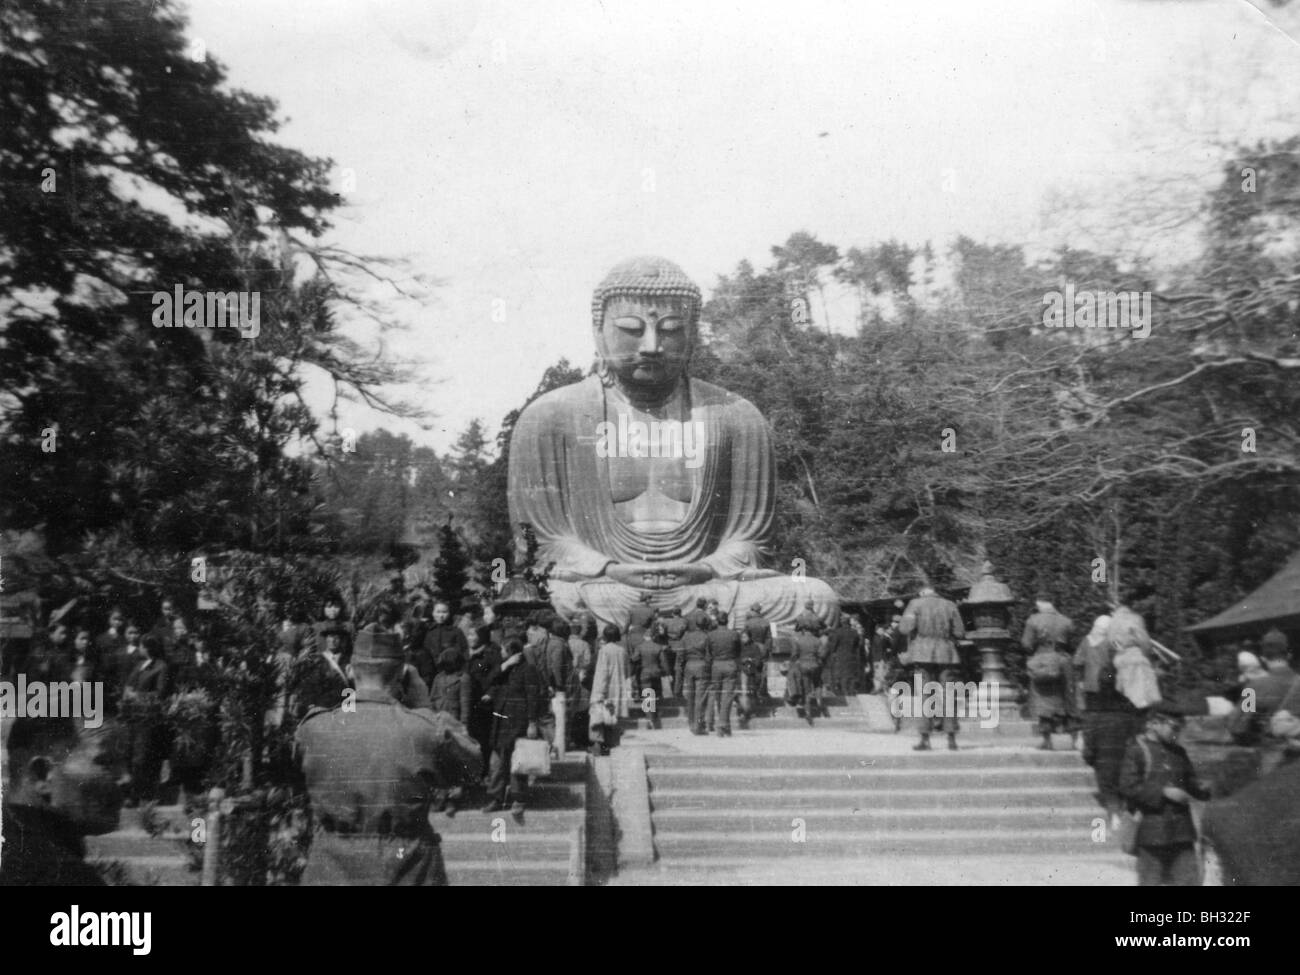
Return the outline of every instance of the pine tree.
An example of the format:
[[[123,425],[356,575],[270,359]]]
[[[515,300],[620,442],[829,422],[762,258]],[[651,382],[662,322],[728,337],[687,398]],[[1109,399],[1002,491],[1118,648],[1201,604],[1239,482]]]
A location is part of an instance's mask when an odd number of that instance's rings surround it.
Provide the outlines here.
[[[465,593],[469,561],[463,544],[449,517],[438,533],[439,541],[439,552],[434,561],[434,583],[437,596],[448,602],[453,613],[457,612]]]

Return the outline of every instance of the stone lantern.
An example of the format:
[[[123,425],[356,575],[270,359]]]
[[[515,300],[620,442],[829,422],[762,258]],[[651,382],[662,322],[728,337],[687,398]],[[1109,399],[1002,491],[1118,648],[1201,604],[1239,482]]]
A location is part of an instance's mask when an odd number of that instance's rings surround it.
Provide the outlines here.
[[[492,601],[491,605],[495,624],[501,627],[503,634],[503,642],[513,636],[521,635],[527,620],[534,612],[551,609],[549,601],[542,597],[540,586],[519,574],[514,574],[504,582]]]
[[[974,628],[967,633],[967,638],[974,643],[980,656],[981,681],[995,685],[1000,709],[1011,709],[1006,713],[1013,713],[1018,704],[1019,690],[1006,674],[1004,652],[1010,641],[1010,608],[1015,600],[1010,588],[995,577],[992,562],[985,561],[982,566],[980,579],[971,588],[964,604]]]

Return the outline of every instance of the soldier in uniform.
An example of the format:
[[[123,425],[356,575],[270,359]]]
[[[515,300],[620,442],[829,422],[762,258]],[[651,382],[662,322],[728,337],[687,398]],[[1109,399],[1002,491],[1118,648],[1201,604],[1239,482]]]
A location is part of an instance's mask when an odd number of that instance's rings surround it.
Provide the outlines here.
[[[647,712],[652,727],[656,729],[661,727],[658,704],[663,698],[663,678],[670,673],[667,658],[667,638],[663,624],[657,624],[646,633],[631,659],[633,677],[637,690],[637,698]],[[651,695],[645,694],[648,689]]]
[[[807,600],[804,605],[804,611],[796,618],[796,629],[801,623],[806,631],[816,636],[820,636],[823,626],[823,621],[817,614],[815,610],[815,604],[813,600]]]
[[[673,607],[663,620],[664,631],[667,641],[666,656],[667,666],[665,677],[670,679],[676,670],[676,660],[683,647],[683,641],[688,628],[687,621],[683,616],[679,607]],[[668,688],[670,697],[673,692],[673,688]],[[676,692],[680,694],[680,686]]]
[[[760,603],[753,603],[744,619],[743,630],[746,646],[757,648],[748,655],[749,659],[757,658],[762,661],[756,674],[751,676],[747,693],[753,698],[765,698],[767,694],[766,673],[766,663],[771,655],[772,630],[770,622],[763,613]],[[752,715],[756,702],[749,704],[749,714]],[[746,693],[742,688],[742,696]]]
[[[707,612],[708,599],[701,597],[696,600],[696,607],[687,616],[688,622],[693,622],[698,630],[704,632],[710,617]]]
[[[629,651],[634,653],[642,640],[646,637],[656,614],[655,609],[650,605],[651,593],[647,591],[641,593],[639,602],[632,606],[624,632],[625,638],[625,645]]]
[[[821,678],[825,657],[825,644],[812,629],[813,624],[800,617],[795,626],[794,651],[789,662],[789,679],[787,699],[797,704],[801,701],[808,724],[812,727],[816,713],[827,714],[821,698]]]
[[[1070,640],[1073,623],[1069,618],[1058,612],[1046,595],[1040,595],[1036,600],[1036,612],[1027,618],[1022,634],[1022,647],[1031,654],[1041,649],[1057,653],[1069,654],[1070,648]]]
[[[931,586],[925,586],[906,608],[901,621],[901,630],[908,638],[906,657],[902,662],[916,667],[922,672],[924,683],[955,681],[961,661],[954,641],[965,637],[965,629],[956,604],[938,595]],[[913,750],[930,750],[930,734],[937,726],[947,733],[949,750],[958,750],[956,735],[959,727],[956,715],[946,714],[941,717],[920,717],[920,740]],[[953,697],[945,693],[943,697],[945,711]]]
[[[688,629],[683,639],[682,650],[677,659],[676,683],[682,690],[691,734],[702,735],[704,731],[710,675],[710,660],[708,636],[709,619],[701,610],[687,617]]]
[[[736,689],[742,647],[740,633],[728,627],[728,618],[725,612],[719,612],[717,626],[707,634],[710,657],[710,695],[717,709],[717,728],[719,737],[731,737],[731,711]]]
[[[352,662],[356,698],[330,710],[316,710],[308,714],[297,730],[297,745],[316,828],[302,880],[303,885],[379,885],[430,886],[447,884],[439,838],[428,821],[433,792],[475,781],[479,773],[479,751],[458,721],[427,710],[411,710],[397,703],[393,694],[403,670],[404,654],[398,635],[365,629],[357,635]]]
[[[1077,740],[1079,720],[1072,658],[1068,649],[1073,622],[1056,610],[1046,595],[1040,595],[1036,602],[1036,612],[1027,619],[1022,636],[1022,647],[1031,654],[1026,661],[1030,714],[1037,722],[1037,729],[1042,738],[1040,749],[1051,751],[1053,731],[1064,731]]]

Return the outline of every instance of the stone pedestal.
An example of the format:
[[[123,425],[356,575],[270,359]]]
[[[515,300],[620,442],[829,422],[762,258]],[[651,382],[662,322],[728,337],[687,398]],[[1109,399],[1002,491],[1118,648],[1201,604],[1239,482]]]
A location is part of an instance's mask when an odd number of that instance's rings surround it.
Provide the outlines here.
[[[1005,630],[997,628],[984,628],[968,633],[968,637],[975,645],[980,656],[981,682],[996,686],[997,690],[996,696],[1003,714],[1014,714],[1019,703],[1019,689],[1007,675],[1004,657],[1004,649],[1009,641],[1009,633]]]

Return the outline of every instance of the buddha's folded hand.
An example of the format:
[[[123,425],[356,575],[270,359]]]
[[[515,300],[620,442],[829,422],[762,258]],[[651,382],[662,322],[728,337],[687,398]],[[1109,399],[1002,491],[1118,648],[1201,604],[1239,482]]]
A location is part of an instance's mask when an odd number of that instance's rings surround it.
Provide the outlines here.
[[[606,567],[605,576],[611,579],[637,589],[668,589],[705,582],[713,577],[713,570],[703,563],[679,562],[656,563],[615,563]]]

